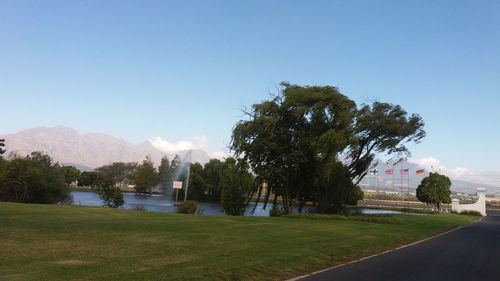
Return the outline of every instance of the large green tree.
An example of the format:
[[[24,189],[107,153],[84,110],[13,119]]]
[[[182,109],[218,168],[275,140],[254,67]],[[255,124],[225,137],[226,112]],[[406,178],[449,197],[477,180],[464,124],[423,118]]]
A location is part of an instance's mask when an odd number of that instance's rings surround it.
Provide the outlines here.
[[[221,182],[222,174],[225,168],[225,163],[217,159],[212,159],[204,165],[203,173],[204,177],[205,186],[207,191],[207,199],[211,201],[219,201],[221,197]]]
[[[295,138],[294,133],[296,130],[293,126],[297,124],[284,104],[284,97],[278,96],[268,101],[253,105],[252,110],[247,112],[250,120],[238,122],[233,131],[232,142],[232,148],[237,156],[242,157],[249,162],[253,171],[256,173],[259,186],[266,182],[268,187],[266,197],[267,199],[272,191],[278,196],[282,196],[285,208],[290,211],[299,190],[303,186],[294,182],[295,179],[300,178],[300,174],[305,174],[301,168],[307,168],[307,158],[303,157],[301,150],[297,148],[300,143]]]
[[[47,155],[40,152],[32,152],[29,156],[23,157],[16,156],[12,160],[3,162],[3,171],[0,172],[0,201],[7,201],[25,203],[36,203],[49,204],[69,202],[72,199],[65,183],[64,170]]]
[[[99,174],[94,188],[99,195],[100,199],[103,201],[105,206],[112,208],[118,208],[124,204],[123,193],[122,195],[120,188],[116,184],[112,176],[103,174]]]
[[[206,190],[206,184],[204,179],[204,175],[203,166],[198,163],[190,164],[188,194],[187,196],[188,200],[198,200],[196,201],[206,200],[207,195]]]
[[[135,185],[135,190],[141,193],[152,192],[152,188],[158,184],[158,175],[153,163],[151,159],[148,156],[141,165],[137,166],[135,173],[132,178]]]
[[[445,203],[447,204],[451,203],[451,193],[450,188],[452,184],[450,179],[446,176],[438,173],[430,173],[429,176],[424,178],[421,182],[417,188],[416,193],[417,197],[420,201],[425,203],[435,205],[440,212],[441,204]]]
[[[117,183],[121,188],[127,185],[132,177],[136,171],[138,164],[133,162],[131,163],[118,162],[114,162],[114,163],[107,165],[102,166],[94,170],[99,174],[105,177],[111,177],[115,183]]]
[[[229,157],[224,162],[225,166],[223,170],[221,170],[221,179],[220,183],[221,191],[221,197],[220,201],[224,212],[228,215],[235,215],[233,216],[243,215],[245,208],[247,195],[253,187],[254,182],[254,178],[252,174],[248,172],[248,165],[243,161],[237,161],[236,159]]]
[[[95,187],[97,183],[97,180],[99,175],[97,172],[93,171],[83,171],[80,175],[78,179],[78,186],[85,187]]]
[[[162,190],[166,190],[172,187],[172,169],[171,164],[167,156],[164,156],[161,160],[158,170],[159,183]]]
[[[236,155],[248,162],[256,175],[260,190],[254,191],[260,194],[265,182],[268,188],[265,198],[269,198],[270,192],[282,197],[285,211],[290,213],[298,200],[302,206],[306,200],[313,200],[323,212],[338,209],[344,204],[353,203],[363,197],[357,184],[364,177],[371,166],[376,153],[385,153],[391,156],[400,158],[409,153],[404,144],[408,142],[418,142],[425,136],[422,119],[417,115],[409,116],[401,107],[385,103],[376,102],[371,105],[365,105],[358,109],[354,101],[340,93],[337,88],[328,86],[322,87],[297,86],[283,82],[281,92],[269,100],[254,105],[246,113],[248,118],[237,123],[233,131],[231,146]]]

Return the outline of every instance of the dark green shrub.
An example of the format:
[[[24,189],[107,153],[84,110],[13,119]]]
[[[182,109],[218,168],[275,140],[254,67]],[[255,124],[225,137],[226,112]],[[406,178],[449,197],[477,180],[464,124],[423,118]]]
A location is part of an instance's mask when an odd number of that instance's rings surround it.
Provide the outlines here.
[[[273,206],[270,211],[269,214],[270,217],[278,217],[282,216],[286,214],[286,210],[285,212],[284,208],[280,208],[276,206]]]
[[[400,211],[404,213],[422,214],[432,215],[435,214],[440,214],[440,212],[429,209],[421,209],[403,208],[399,209],[395,208],[393,209],[396,210]]]
[[[100,176],[98,180],[96,187],[94,188],[99,195],[100,199],[103,201],[105,206],[112,208],[117,208],[123,205],[124,203],[123,195],[119,187],[117,187],[112,177],[108,176]]]
[[[177,206],[176,213],[189,214],[195,214],[198,208],[197,205],[197,201],[187,200],[182,202]]]
[[[480,212],[476,211],[471,211],[465,210],[459,213],[458,214],[462,215],[477,216],[482,216]],[[455,211],[454,213],[456,213]]]

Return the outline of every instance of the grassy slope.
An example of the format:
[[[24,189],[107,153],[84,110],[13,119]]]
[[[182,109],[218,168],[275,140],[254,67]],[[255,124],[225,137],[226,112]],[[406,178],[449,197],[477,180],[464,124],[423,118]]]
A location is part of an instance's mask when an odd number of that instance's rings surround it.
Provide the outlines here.
[[[215,217],[155,213],[92,207],[44,205],[31,205],[0,203],[0,279],[15,280],[279,280],[331,266],[330,254],[334,255],[334,265],[375,253],[473,221],[473,217],[454,215],[400,216],[405,224],[384,224],[348,221],[295,218]]]

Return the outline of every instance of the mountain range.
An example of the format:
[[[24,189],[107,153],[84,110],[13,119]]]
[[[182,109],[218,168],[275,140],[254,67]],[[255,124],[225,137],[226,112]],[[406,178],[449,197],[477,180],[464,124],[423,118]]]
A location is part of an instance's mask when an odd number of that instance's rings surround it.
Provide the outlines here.
[[[14,134],[0,134],[0,139],[5,139],[7,151],[5,155],[16,155],[25,156],[34,151],[41,151],[47,153],[56,161],[64,165],[72,165],[82,170],[89,170],[115,162],[142,162],[148,155],[158,166],[162,157],[166,156],[171,160],[177,154],[183,159],[190,158],[190,162],[203,164],[209,161],[209,155],[203,150],[178,151],[174,154],[167,154],[156,148],[148,141],[138,144],[133,144],[105,134],[91,133],[81,134],[74,129],[61,126],[51,128],[43,127],[22,130]],[[375,190],[379,187],[381,191],[397,191],[401,190],[400,164],[394,167],[379,160],[376,169],[379,175],[367,175],[359,185],[365,190]],[[473,183],[452,178],[452,191],[468,193],[474,193],[478,187],[486,188],[490,194],[500,194],[500,187]],[[416,188],[423,177],[415,175],[416,170],[421,169],[417,164],[410,162],[405,162],[402,167],[409,170],[409,182],[410,192],[414,193]],[[408,178],[405,174],[403,178],[403,190],[407,190]],[[393,169],[394,176],[385,174],[385,170]],[[430,171],[425,171],[426,176]]]
[[[82,170],[88,170],[92,169],[115,162],[141,162],[149,155],[155,164],[159,165],[162,157],[166,156],[171,160],[177,153],[182,159],[189,158],[192,163],[198,162],[203,164],[209,161],[209,157],[206,151],[200,150],[179,151],[174,154],[167,154],[154,147],[151,143],[147,141],[140,144],[133,144],[125,141],[105,134],[93,133],[81,134],[74,129],[60,126],[48,128],[44,127],[26,129],[14,134],[0,134],[0,139],[5,139],[6,151],[7,156],[17,155],[24,156],[29,154],[34,151],[41,151],[46,153],[52,157],[55,161],[65,165],[73,165]]]

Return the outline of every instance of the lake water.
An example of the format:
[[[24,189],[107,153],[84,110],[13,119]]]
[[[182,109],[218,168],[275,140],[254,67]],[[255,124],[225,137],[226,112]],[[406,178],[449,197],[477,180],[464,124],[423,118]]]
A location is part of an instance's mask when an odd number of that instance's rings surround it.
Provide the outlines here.
[[[122,208],[129,209],[133,209],[137,207],[143,207],[146,211],[165,212],[175,212],[174,202],[170,196],[160,195],[146,195],[131,193],[123,193],[124,200],[125,202]],[[103,204],[97,193],[93,192],[72,191],[73,201],[73,205],[98,206],[102,206]],[[208,202],[198,202],[198,206],[202,211],[203,215],[224,215],[221,209],[220,204]],[[263,208],[265,204],[259,203],[252,214],[255,204],[252,203],[246,208],[245,215],[250,216],[269,216],[269,211],[273,204],[268,204],[266,209]],[[364,208],[356,208],[351,211],[359,211],[364,214],[399,214],[402,213],[398,211]],[[308,211],[305,206],[304,212]]]

